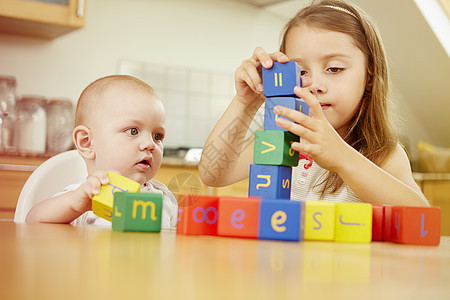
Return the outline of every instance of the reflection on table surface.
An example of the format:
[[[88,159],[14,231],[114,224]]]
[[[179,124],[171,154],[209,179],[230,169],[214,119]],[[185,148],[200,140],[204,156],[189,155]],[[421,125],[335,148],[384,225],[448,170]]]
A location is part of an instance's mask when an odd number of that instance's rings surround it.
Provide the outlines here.
[[[173,230],[159,233],[113,232],[110,228],[76,227],[68,225],[34,224],[15,224],[11,222],[0,222],[0,299],[75,299],[93,298],[106,299],[106,297],[130,299],[154,298],[213,299],[255,298],[262,299],[287,299],[303,297],[307,299],[331,298],[362,299],[370,298],[429,299],[448,299],[450,295],[450,237],[442,237],[440,246],[414,246],[380,242],[365,244],[353,244],[326,242],[288,242],[202,236],[189,236],[177,235]]]

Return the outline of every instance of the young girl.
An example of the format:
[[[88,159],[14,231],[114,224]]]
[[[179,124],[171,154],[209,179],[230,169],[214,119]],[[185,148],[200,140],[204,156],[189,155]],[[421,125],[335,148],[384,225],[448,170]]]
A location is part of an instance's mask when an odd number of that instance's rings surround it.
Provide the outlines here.
[[[278,118],[277,125],[301,137],[302,142],[292,144],[293,149],[310,156],[314,162],[310,168],[301,160],[298,166],[293,168],[291,191],[291,200],[324,200],[340,202],[363,202],[378,204],[429,206],[428,202],[413,179],[408,158],[404,150],[398,143],[397,135],[388,118],[388,75],[386,59],[381,41],[372,22],[363,11],[345,2],[326,0],[317,2],[301,10],[287,23],[279,52],[268,54],[263,48],[256,48],[251,58],[244,60],[235,73],[236,94],[228,108],[216,125],[205,144],[199,167],[201,180],[208,186],[222,186],[231,184],[249,176],[249,167],[253,160],[253,148],[254,134],[244,140],[247,131],[259,107],[263,104],[261,72],[262,67],[270,68],[274,62],[297,61],[302,71],[302,88],[296,87],[293,92],[310,106],[309,117],[298,111],[279,106],[274,107],[274,113],[289,119]]]

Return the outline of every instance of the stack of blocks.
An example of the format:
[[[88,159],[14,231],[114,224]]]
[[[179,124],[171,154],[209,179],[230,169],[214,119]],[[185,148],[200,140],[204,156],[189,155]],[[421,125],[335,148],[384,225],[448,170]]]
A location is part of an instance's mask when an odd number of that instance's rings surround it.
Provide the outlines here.
[[[275,62],[271,69],[263,69],[263,82],[266,99],[265,108],[264,130],[255,132],[254,163],[250,166],[248,198],[181,195],[178,202],[195,203],[191,206],[179,208],[178,217],[177,233],[193,235],[214,235],[238,237],[297,241],[306,240],[318,240],[344,242],[368,243],[373,240],[414,244],[437,245],[440,239],[440,208],[378,206],[365,203],[339,203],[312,201],[290,201],[290,196],[292,167],[298,164],[299,154],[292,149],[290,144],[295,141],[299,141],[299,137],[292,134],[279,127],[276,123],[278,116],[273,113],[273,108],[277,105],[288,107],[309,115],[309,108],[304,101],[295,97],[293,88],[300,85],[300,67],[293,61],[283,64]],[[392,211],[396,217],[391,219]],[[428,222],[425,230],[425,218]]]

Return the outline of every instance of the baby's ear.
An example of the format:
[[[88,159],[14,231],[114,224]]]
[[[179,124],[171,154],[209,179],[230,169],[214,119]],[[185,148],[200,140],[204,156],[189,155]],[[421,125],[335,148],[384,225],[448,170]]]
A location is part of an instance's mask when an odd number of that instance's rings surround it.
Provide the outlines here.
[[[92,140],[91,131],[88,127],[82,125],[76,126],[73,131],[73,137],[74,143],[79,153],[86,159],[93,159],[95,158],[95,154],[94,150],[92,146]]]

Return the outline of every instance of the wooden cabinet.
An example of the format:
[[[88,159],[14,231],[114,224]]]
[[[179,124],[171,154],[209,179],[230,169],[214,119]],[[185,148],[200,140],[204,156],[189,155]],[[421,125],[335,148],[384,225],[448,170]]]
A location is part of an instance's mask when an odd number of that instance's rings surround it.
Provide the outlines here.
[[[43,0],[0,0],[0,32],[4,33],[31,36],[52,39],[84,26],[85,18],[85,0],[63,0],[59,1]]]
[[[36,167],[50,157],[48,156],[0,155],[0,219],[13,219],[16,205],[21,190],[26,181]],[[205,186],[201,181],[198,174],[198,167],[194,165],[190,166],[163,164],[155,177],[155,179],[165,184],[175,195],[182,194],[219,195],[241,196],[246,197],[248,192],[248,180],[244,180],[229,186],[221,188],[213,188]]]
[[[437,206],[441,208],[441,235],[450,236],[450,174],[446,173],[414,173],[414,177],[419,186],[421,187],[422,191],[432,206]]]
[[[177,197],[178,194],[194,194],[228,196],[237,196],[248,197],[248,179],[246,179],[226,187],[216,188],[205,186],[201,181],[198,172],[198,166],[195,165],[191,166],[180,166],[163,164],[155,177],[155,179],[165,184],[173,194]]]
[[[21,190],[26,181],[36,167],[46,160],[49,156],[31,156],[9,155],[0,155],[0,219],[13,219],[16,205]]]

